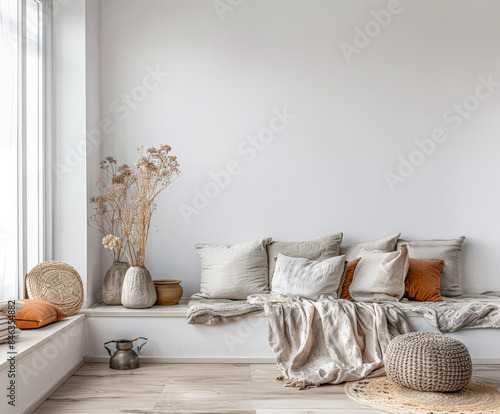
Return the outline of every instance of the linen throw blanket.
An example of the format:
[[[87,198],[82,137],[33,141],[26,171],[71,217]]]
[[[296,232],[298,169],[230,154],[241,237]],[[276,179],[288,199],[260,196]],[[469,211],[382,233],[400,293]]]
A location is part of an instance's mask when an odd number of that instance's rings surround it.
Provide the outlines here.
[[[215,325],[233,322],[263,312],[263,307],[259,305],[255,305],[243,300],[215,299],[210,299],[195,294],[191,298],[188,304],[187,320],[188,324],[198,324]]]
[[[405,312],[414,312],[421,315],[436,328],[444,333],[448,333],[455,332],[462,329],[483,328],[500,328],[500,292],[485,292],[484,294],[476,295],[463,295],[451,298],[443,297],[443,302],[421,302],[404,300],[400,302],[396,302],[389,304],[384,304],[384,306],[394,306]]]
[[[420,302],[404,300],[400,302],[380,303],[384,308],[398,308],[405,312],[414,312],[420,314],[435,327],[443,333],[454,332],[461,329],[486,328],[500,328],[500,292],[487,292],[480,295],[464,295],[453,298],[443,297],[443,302]],[[190,301],[187,315],[188,323],[193,324],[208,324],[212,325],[236,321],[263,311],[263,305],[241,300],[231,300],[205,299],[194,295]]]
[[[335,384],[364,378],[375,370],[384,366],[383,357],[386,348],[393,337],[411,331],[402,313],[398,308],[385,308],[377,304],[357,303],[344,300],[336,300],[328,296],[323,296],[317,301],[272,294],[270,295],[255,295],[248,298],[248,303],[262,306],[269,320],[269,343],[276,359],[277,365],[287,386],[292,386],[302,389],[329,383]]]

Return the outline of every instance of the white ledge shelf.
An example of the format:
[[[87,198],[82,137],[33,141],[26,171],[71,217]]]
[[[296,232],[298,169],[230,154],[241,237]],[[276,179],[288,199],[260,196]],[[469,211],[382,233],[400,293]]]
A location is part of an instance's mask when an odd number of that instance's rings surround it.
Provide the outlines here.
[[[132,309],[119,305],[120,306],[107,305],[101,302],[88,309],[80,310],[88,317],[121,317],[125,318],[130,317],[156,317],[163,318],[167,317],[180,318],[186,318],[188,307],[188,299],[182,299],[178,304],[167,306],[156,306],[146,309]],[[407,317],[418,317],[422,318],[422,316],[414,312],[404,312]],[[263,312],[252,317],[266,317],[265,313]]]
[[[83,310],[81,311],[88,317],[125,317],[123,318],[132,317],[167,317],[186,318],[188,307],[188,299],[183,299],[177,305],[163,306],[156,306],[146,309],[130,309],[123,306],[117,306],[107,305],[101,302],[101,303],[95,305],[91,308]]]

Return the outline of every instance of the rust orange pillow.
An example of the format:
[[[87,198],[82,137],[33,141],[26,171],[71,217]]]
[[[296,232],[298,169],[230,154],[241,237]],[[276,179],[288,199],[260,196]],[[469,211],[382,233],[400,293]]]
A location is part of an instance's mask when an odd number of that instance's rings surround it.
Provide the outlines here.
[[[409,258],[409,268],[405,282],[405,297],[413,300],[435,302],[442,301],[440,290],[440,277],[441,271],[444,261],[440,260],[424,260]]]
[[[341,299],[344,299],[353,301],[353,300],[349,293],[349,287],[352,282],[353,276],[357,265],[361,259],[362,258],[358,258],[349,262],[348,261],[346,273],[343,284],[342,289]]]
[[[64,319],[67,315],[67,314],[49,302],[27,299],[22,300],[26,305],[23,309],[18,312],[15,317],[17,327],[20,329],[29,329],[38,328],[59,320]]]

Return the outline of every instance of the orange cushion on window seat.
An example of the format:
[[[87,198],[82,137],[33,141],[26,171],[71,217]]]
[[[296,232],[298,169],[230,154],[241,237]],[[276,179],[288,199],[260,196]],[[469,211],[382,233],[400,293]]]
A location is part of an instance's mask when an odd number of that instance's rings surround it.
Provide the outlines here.
[[[29,329],[38,328],[59,320],[64,319],[67,315],[67,314],[49,302],[29,299],[20,300],[27,305],[15,315],[16,324],[19,329]]]
[[[409,258],[409,268],[405,282],[405,297],[413,300],[434,302],[443,301],[440,292],[440,277],[441,271],[444,261],[440,260],[424,260]]]

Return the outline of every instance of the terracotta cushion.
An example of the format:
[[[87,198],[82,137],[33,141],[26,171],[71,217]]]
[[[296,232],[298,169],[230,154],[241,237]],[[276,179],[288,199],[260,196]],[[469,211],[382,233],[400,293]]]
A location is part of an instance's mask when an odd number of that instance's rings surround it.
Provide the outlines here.
[[[442,301],[440,290],[440,275],[444,260],[425,260],[409,258],[409,268],[405,282],[405,297],[413,300],[435,302]]]
[[[38,328],[59,320],[64,319],[67,315],[67,314],[52,304],[48,302],[37,300],[25,299],[21,301],[27,305],[23,309],[16,314],[16,324],[19,329],[29,329]]]
[[[349,291],[349,286],[351,285],[355,269],[361,258],[358,258],[349,262],[348,261],[346,273],[344,280],[342,291],[341,299],[344,299],[353,301],[353,298],[350,296]]]

